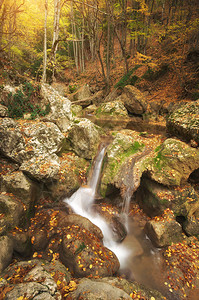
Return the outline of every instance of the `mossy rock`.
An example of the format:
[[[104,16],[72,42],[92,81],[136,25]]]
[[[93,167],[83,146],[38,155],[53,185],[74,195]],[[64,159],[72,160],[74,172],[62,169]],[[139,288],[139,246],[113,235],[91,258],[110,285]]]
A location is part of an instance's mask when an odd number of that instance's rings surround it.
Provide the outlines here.
[[[95,113],[96,115],[96,117],[110,117],[118,118],[118,116],[123,117],[128,117],[128,113],[127,110],[124,105],[122,101],[111,101],[113,102],[109,102],[101,104],[97,109]]]
[[[170,138],[165,140],[163,144],[156,149],[154,157],[149,159],[146,163],[146,167],[148,176],[152,179],[156,181],[165,185],[178,186],[187,181],[190,175],[194,170],[198,169],[199,163],[199,150],[191,147],[185,143],[179,140]]]
[[[103,171],[103,173],[101,181],[101,187],[100,191],[103,196],[107,195],[111,192],[111,188],[110,187],[115,185],[118,189],[119,188],[121,187],[117,184],[118,182],[118,174],[120,174],[121,167],[125,163],[127,159],[137,153],[140,153],[144,148],[144,144],[137,141],[127,132],[126,134],[124,133],[116,132],[118,133],[113,133],[114,138],[113,142],[109,145],[107,149],[107,153],[105,159],[105,163]]]

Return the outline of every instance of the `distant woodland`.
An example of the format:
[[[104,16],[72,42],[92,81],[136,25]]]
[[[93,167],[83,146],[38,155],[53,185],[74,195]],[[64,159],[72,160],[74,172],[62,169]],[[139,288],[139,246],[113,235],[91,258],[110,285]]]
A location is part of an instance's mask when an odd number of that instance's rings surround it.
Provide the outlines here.
[[[145,76],[155,79],[170,68],[175,72],[183,91],[193,97],[198,98],[199,79],[199,0],[77,0],[0,0],[0,84],[10,80],[17,83],[24,79],[29,79],[51,83],[55,81],[69,82],[74,80],[74,76],[95,78],[95,81],[101,81],[108,90],[113,84],[125,84],[130,79],[133,85],[137,80],[137,76],[132,74],[140,63],[145,64],[147,72]],[[73,77],[68,76],[71,71]]]

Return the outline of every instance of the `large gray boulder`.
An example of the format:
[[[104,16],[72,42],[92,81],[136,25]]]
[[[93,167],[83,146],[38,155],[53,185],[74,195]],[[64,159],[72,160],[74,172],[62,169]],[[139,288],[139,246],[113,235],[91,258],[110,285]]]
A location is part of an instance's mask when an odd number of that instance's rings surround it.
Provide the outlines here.
[[[50,112],[47,118],[49,121],[53,121],[59,127],[62,132],[66,132],[70,127],[70,123],[72,119],[71,104],[71,102],[66,98],[60,95],[58,91],[57,91],[51,86],[47,84],[42,84],[41,89],[41,95],[43,98],[43,105],[50,105]]]
[[[17,262],[5,270],[2,275],[1,293],[0,296],[4,294],[5,298],[3,298],[8,300],[15,299],[26,299],[43,300],[41,299],[51,300],[55,299],[60,300],[62,299],[62,293],[68,293],[70,288],[72,292],[76,286],[74,281],[71,281],[71,275],[66,269],[59,261],[55,261],[51,263],[47,261],[43,260],[38,260],[33,260]]]
[[[167,120],[167,128],[168,132],[172,134],[180,137],[187,140],[187,141],[194,140],[198,145],[199,143],[199,100],[196,101],[192,102],[191,102],[184,105],[177,109],[172,113],[169,116]]]
[[[170,138],[164,141],[162,145],[156,148],[155,155],[150,159],[146,163],[147,175],[152,179],[160,183],[165,185],[178,186],[186,182],[192,172],[198,169],[199,163],[199,150],[191,147],[185,143],[179,140]]]
[[[91,120],[85,119],[77,119],[73,124],[68,134],[68,138],[74,151],[78,156],[88,159],[92,159],[96,154],[97,150],[100,140],[100,135],[101,131],[100,128],[90,121]]]
[[[30,159],[26,161],[24,161],[20,167],[21,172],[22,171],[30,177],[40,182],[50,183],[54,181],[58,180],[58,175],[60,168],[59,158],[55,154],[49,155],[45,154],[41,154],[41,155],[33,157]]]
[[[144,97],[143,93],[133,86],[129,85],[128,85],[124,87],[124,90],[121,96],[119,96],[119,98],[124,104],[128,111],[133,114],[140,115],[141,115],[146,111],[147,107],[145,96]]]
[[[11,263],[13,251],[13,246],[12,241],[9,237],[5,236],[0,236],[0,269],[0,273]]]
[[[9,118],[0,119],[0,149],[1,153],[10,158],[19,164],[32,158],[32,157],[36,157],[42,154],[46,154],[46,156],[59,152],[62,146],[63,142],[65,138],[56,125],[50,122],[41,122],[28,120],[24,121],[21,120],[15,121]]]

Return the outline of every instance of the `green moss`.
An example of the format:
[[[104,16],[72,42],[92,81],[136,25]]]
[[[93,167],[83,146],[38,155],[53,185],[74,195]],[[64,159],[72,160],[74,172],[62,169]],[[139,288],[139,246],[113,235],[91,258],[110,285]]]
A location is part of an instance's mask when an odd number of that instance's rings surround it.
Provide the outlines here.
[[[125,141],[121,139],[117,139],[117,144],[112,146],[113,147],[109,150],[110,152],[115,150],[113,149],[119,145],[122,147],[119,147],[118,152],[113,156],[115,157],[109,157],[107,166],[106,167],[103,178],[101,188],[101,195],[104,197],[106,194],[107,189],[109,182],[110,184],[112,183],[114,178],[119,172],[121,166],[127,158],[140,151],[144,148],[145,144],[141,144],[137,141],[136,141],[132,144],[126,149],[125,150],[126,145]]]

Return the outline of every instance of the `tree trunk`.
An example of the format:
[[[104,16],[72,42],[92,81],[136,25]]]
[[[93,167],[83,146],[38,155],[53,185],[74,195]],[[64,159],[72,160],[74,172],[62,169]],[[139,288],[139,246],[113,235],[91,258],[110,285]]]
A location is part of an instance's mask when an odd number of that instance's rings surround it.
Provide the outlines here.
[[[44,46],[43,63],[43,71],[42,82],[45,83],[46,81],[46,76],[47,60],[47,23],[48,7],[48,0],[45,0],[45,13],[44,30]]]
[[[52,80],[54,80],[55,76],[55,68],[56,58],[56,54],[58,47],[59,31],[59,27],[60,15],[61,7],[60,0],[54,0],[54,19],[53,34],[53,38],[51,51],[52,63],[53,68],[52,71]]]

